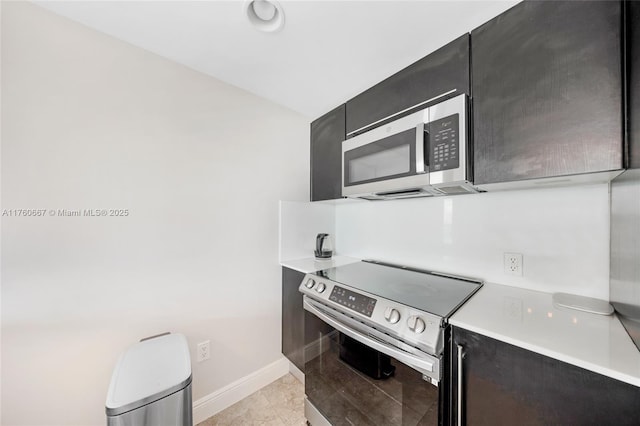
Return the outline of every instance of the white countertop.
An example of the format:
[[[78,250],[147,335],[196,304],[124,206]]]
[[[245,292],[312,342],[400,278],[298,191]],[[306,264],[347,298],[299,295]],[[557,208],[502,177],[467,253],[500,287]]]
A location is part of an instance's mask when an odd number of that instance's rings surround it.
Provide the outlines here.
[[[552,302],[552,294],[494,284],[487,283],[450,318],[450,324],[550,357],[638,386],[640,386],[640,353],[615,315],[605,316],[564,308],[555,308]]]
[[[304,273],[308,273],[330,268],[344,265],[361,261],[359,259],[343,256],[334,256],[328,260],[317,260],[313,257],[293,260],[281,261],[279,265]]]

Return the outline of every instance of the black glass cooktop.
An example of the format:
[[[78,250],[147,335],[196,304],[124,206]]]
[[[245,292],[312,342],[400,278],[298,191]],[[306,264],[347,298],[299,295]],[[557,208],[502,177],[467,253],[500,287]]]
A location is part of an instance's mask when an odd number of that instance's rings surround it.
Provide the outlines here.
[[[363,261],[324,270],[316,273],[338,283],[357,289],[430,313],[447,318],[465,301],[482,286],[481,282],[471,281],[439,275],[435,273],[418,271],[389,266],[381,264]]]

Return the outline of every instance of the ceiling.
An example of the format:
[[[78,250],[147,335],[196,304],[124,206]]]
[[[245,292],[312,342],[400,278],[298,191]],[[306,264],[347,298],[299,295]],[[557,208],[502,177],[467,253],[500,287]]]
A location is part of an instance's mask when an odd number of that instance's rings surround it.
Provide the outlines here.
[[[473,29],[517,3],[513,1],[279,1],[284,10],[286,26],[278,33],[264,33],[252,27],[244,12],[244,0],[223,1],[35,1],[41,6],[107,34],[180,63],[299,112],[311,118],[315,118],[461,35]]]

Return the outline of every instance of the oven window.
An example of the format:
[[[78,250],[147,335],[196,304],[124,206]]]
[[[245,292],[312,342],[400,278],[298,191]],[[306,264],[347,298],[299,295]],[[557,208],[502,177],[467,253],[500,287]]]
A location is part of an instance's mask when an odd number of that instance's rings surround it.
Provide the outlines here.
[[[423,380],[420,373],[390,357],[380,353],[334,330],[307,347],[305,370],[305,392],[310,402],[334,425],[438,425],[439,395],[439,388]]]
[[[413,175],[416,173],[415,147],[416,143],[416,129],[413,128],[348,151],[344,152],[345,182],[346,186]]]

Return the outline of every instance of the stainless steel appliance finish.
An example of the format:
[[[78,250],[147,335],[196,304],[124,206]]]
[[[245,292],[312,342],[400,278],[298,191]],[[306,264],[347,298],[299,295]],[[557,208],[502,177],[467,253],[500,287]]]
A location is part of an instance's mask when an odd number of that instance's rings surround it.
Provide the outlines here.
[[[470,155],[467,151],[467,96],[462,94],[389,123],[344,141],[342,145],[342,196],[370,199],[387,199],[477,192],[470,181],[468,175]]]
[[[304,403],[304,413],[308,423],[314,426],[332,426],[330,422],[320,412],[306,397]]]
[[[403,115],[409,111],[417,109],[422,106],[453,96],[458,90],[454,89],[406,108],[388,116],[382,118],[374,122],[368,124],[362,127],[347,133],[347,137],[353,136],[376,127],[381,123],[392,119],[395,117]]]
[[[463,369],[464,365],[463,361],[464,355],[464,348],[460,345],[456,345],[457,363],[458,380],[457,383],[457,426],[463,426],[463,421],[464,391],[463,393],[464,385],[464,371]]]
[[[610,300],[625,328],[636,345],[640,350],[640,265],[640,206],[640,168],[626,171],[611,183],[611,213],[610,288]]]
[[[356,289],[389,299],[443,318],[450,316],[466,298],[469,294],[476,290],[480,281],[431,271],[421,271],[404,267],[395,267],[389,264],[368,260],[322,271],[317,274],[334,282],[352,287]]]
[[[443,347],[443,329],[446,324],[446,319],[482,285],[480,281],[431,272],[392,266],[373,261],[363,261],[306,275],[299,289],[304,295],[304,308],[342,332],[357,334],[353,338],[375,348],[381,352],[399,350],[419,357],[424,354],[423,361],[413,363],[423,366],[424,374],[436,380],[440,379],[437,360],[425,355],[439,356]],[[372,344],[370,336],[377,340]],[[387,355],[397,356],[396,352]],[[416,353],[415,348],[423,352]]]
[[[126,349],[121,355],[113,371],[105,406],[108,426],[153,426],[157,425],[176,426],[193,426],[192,405],[192,380],[190,354],[186,337],[181,334],[164,333],[146,338]]]
[[[305,275],[299,289],[303,294],[303,305],[306,312],[305,322],[319,319],[325,328],[317,328],[305,350],[305,412],[316,420],[306,417],[312,425],[323,424],[438,424],[446,414],[443,406],[449,387],[444,355],[449,329],[447,322],[449,316],[481,287],[482,283],[476,280],[395,266],[371,261],[364,261]]]
[[[181,390],[168,396],[127,412],[117,415],[111,415],[107,417],[107,426],[152,426],[156,425],[173,426],[189,426],[193,425],[192,403],[192,384],[190,383]]]

